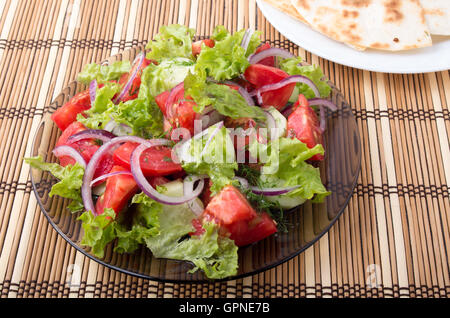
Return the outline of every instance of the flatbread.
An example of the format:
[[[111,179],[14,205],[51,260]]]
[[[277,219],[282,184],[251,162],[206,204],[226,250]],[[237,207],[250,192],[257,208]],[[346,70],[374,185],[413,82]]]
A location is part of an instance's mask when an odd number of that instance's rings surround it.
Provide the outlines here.
[[[267,3],[285,13],[293,17],[306,24],[308,24],[304,18],[300,15],[293,5],[292,5],[290,0],[263,0]]]
[[[424,10],[426,22],[431,34],[444,35],[450,35],[450,0],[420,0],[420,3]]]
[[[418,0],[290,0],[292,4],[311,27],[333,39],[353,46],[395,51],[431,46],[432,42],[429,30],[424,17],[424,12]]]
[[[290,16],[302,22],[307,25],[308,25],[307,21],[299,14],[296,8],[291,4],[291,0],[264,0],[265,2],[281,11]],[[351,47],[357,50],[361,51],[365,50],[365,47],[357,46],[358,45],[347,44]]]

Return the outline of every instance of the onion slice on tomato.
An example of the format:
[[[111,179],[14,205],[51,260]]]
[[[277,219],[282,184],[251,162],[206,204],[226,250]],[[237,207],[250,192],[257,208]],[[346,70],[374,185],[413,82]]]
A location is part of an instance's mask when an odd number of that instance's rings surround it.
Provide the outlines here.
[[[320,93],[317,87],[312,80],[305,76],[301,75],[292,75],[276,83],[272,84],[265,85],[255,90],[250,93],[250,96],[256,96],[258,97],[258,101],[261,105],[262,103],[262,98],[261,94],[265,92],[279,89],[287,85],[294,83],[303,83],[309,86],[313,91],[315,95],[315,96],[319,97]]]
[[[270,48],[254,54],[252,54],[249,58],[249,63],[251,64],[255,64],[268,57],[272,57],[272,56],[284,58],[294,58],[295,56],[294,54],[290,53],[290,52],[280,48]]]
[[[332,101],[320,98],[313,98],[308,100],[308,104],[311,106],[319,106],[320,122],[320,127],[319,127],[322,132],[324,132],[326,128],[326,120],[325,111],[324,107],[326,107],[332,111],[336,111],[337,107]]]
[[[131,87],[133,81],[138,73],[145,58],[145,54],[142,52],[138,54],[133,62],[133,64],[138,63],[136,68],[135,68],[133,72],[128,79],[127,83],[125,85],[118,96],[114,99],[113,104],[118,104],[126,93]]]
[[[116,137],[115,135],[110,132],[106,130],[88,129],[87,129],[74,134],[68,138],[68,142],[75,142],[80,140],[89,139],[98,139],[104,142],[107,142]]]
[[[142,138],[134,136],[124,136],[122,137],[116,137],[105,143],[96,151],[90,160],[86,167],[85,172],[83,178],[83,182],[81,190],[81,194],[84,206],[87,211],[91,211],[95,215],[97,215],[94,204],[92,199],[92,195],[91,182],[92,180],[98,165],[105,153],[112,149],[115,145],[126,142],[133,142],[141,144],[144,144],[148,147],[159,145],[165,145],[169,144],[169,140],[162,139],[158,139],[146,140]]]
[[[262,188],[254,186],[250,186],[251,191],[256,194],[261,194],[267,196],[276,196],[288,193],[298,188],[300,186],[296,185],[298,186],[285,187],[273,188]]]
[[[184,88],[184,82],[181,82],[173,88],[172,89],[170,92],[165,104],[166,116],[168,118],[173,118],[174,114],[174,110],[173,108],[176,101],[175,99],[179,92],[181,92]]]
[[[75,149],[67,145],[60,145],[62,146],[55,147],[52,152],[56,157],[67,156],[71,157],[72,158],[77,162],[84,168],[86,168],[86,163],[84,159],[79,152]]]
[[[117,171],[113,172],[102,175],[91,181],[90,186],[92,186],[98,182],[113,176],[120,175],[132,175],[131,172],[127,171]]]
[[[131,159],[131,171],[133,175],[136,182],[141,190],[148,196],[158,202],[169,205],[177,205],[181,204],[186,203],[197,197],[203,189],[205,180],[201,179],[199,184],[196,189],[192,191],[189,195],[184,194],[183,196],[179,197],[173,197],[162,194],[152,187],[143,174],[141,168],[140,162],[140,158],[143,152],[144,151],[154,145],[150,145],[147,143],[142,143],[132,152]]]

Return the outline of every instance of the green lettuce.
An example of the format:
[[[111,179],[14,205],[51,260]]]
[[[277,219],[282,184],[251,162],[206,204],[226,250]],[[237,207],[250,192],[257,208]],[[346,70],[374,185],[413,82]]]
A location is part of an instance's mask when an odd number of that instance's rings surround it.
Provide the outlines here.
[[[188,73],[194,69],[194,63],[192,60],[184,58],[174,58],[172,59],[166,59],[162,61],[158,65],[152,64],[145,68],[142,75],[142,82],[148,87],[150,95],[156,96],[163,92],[171,89],[184,80]]]
[[[159,33],[146,45],[146,49],[151,51],[146,55],[147,59],[152,59],[159,62],[165,59],[169,59],[177,57],[181,57],[193,59],[192,52],[192,40],[195,33],[195,30],[182,25],[175,24],[167,26],[161,26]]]
[[[311,199],[315,202],[322,202],[325,197],[330,194],[326,189],[321,180],[319,169],[306,162],[310,158],[315,155],[324,153],[323,147],[319,144],[310,149],[303,143],[297,139],[285,138],[283,137],[264,145],[254,142],[250,147],[249,151],[253,156],[263,158],[265,165],[262,167],[259,185],[263,187],[277,187],[300,186],[286,195],[291,197],[295,197],[299,196],[305,200]]]
[[[208,128],[207,133],[200,137],[196,136],[192,138],[181,148],[179,158],[181,158],[183,169],[188,173],[198,175],[207,174],[210,178],[212,182],[211,191],[214,194],[219,192],[225,186],[233,183],[233,179],[238,166],[236,161],[233,143],[229,133],[225,127],[222,127],[211,140],[206,147],[207,142],[217,128],[215,125]]]
[[[215,224],[207,223],[203,225],[205,232],[199,236],[188,236],[188,234],[195,231],[191,223],[195,216],[191,210],[185,206],[164,206],[163,213],[160,214],[160,234],[156,236],[148,237],[144,239],[147,247],[150,249],[155,257],[179,260],[191,261],[196,267],[190,271],[193,272],[199,269],[203,270],[206,276],[212,279],[219,279],[236,274],[238,263],[237,247],[231,239],[218,236],[218,228]]]
[[[119,79],[122,74],[127,73],[131,70],[131,66],[130,61],[116,61],[109,65],[101,65],[94,63],[89,64],[85,65],[81,72],[77,75],[77,81],[85,84],[89,84],[94,79],[99,83],[105,83],[109,81]]]
[[[206,81],[206,76],[198,73],[195,74],[189,73],[184,81],[185,95],[193,98],[197,105],[193,107],[196,112],[202,112],[205,107],[209,105],[213,106],[218,112],[225,116],[233,118],[239,118],[246,117],[261,120],[265,120],[265,115],[263,110],[259,107],[247,104],[246,100],[235,90],[226,85],[218,84]]]
[[[116,215],[113,209],[106,208],[103,213],[99,215],[95,215],[90,211],[86,211],[76,219],[82,221],[82,227],[85,232],[81,241],[81,245],[91,247],[91,252],[96,256],[100,258],[104,258],[105,247],[117,237],[115,228],[116,226],[116,220],[115,222]]]
[[[294,58],[288,58],[281,61],[279,67],[290,75],[302,75],[307,77],[312,80],[317,87],[320,93],[320,97],[324,98],[329,96],[331,92],[331,88],[328,84],[320,67],[316,65],[301,65],[302,59],[303,58],[299,57]],[[298,83],[295,90],[293,95],[298,96],[298,94],[303,94],[308,99],[316,97],[312,89],[306,84],[302,83]]]
[[[75,163],[75,166],[70,164],[64,167],[63,167],[56,163],[48,163],[43,160],[41,156],[36,156],[38,157],[24,158],[25,162],[34,168],[49,172],[50,173],[59,180],[59,181],[52,186],[49,196],[57,195],[61,197],[71,199],[72,201],[67,208],[73,212],[77,212],[83,210],[83,205],[81,195],[81,189],[84,172],[84,168],[79,163]]]
[[[243,73],[249,64],[248,60],[248,56],[253,53],[261,42],[259,38],[260,32],[255,32],[254,31],[246,51],[241,45],[245,33],[244,29],[231,34],[226,30],[224,26],[217,26],[213,33],[212,38],[215,42],[214,48],[203,46],[201,51],[197,58],[196,68],[196,72],[205,72],[207,76],[214,78],[216,80],[221,81],[231,79]]]

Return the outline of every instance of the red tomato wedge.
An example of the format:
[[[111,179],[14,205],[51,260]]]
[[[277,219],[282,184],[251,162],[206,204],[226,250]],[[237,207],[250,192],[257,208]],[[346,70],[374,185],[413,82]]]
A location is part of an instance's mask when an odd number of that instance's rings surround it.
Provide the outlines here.
[[[81,131],[86,130],[86,127],[82,124],[76,121],[75,121],[66,128],[61,135],[56,143],[55,147],[63,145],[68,145],[77,150],[82,156],[87,164],[93,155],[97,150],[100,146],[96,143],[94,139],[81,140],[74,143],[69,143],[68,140],[69,137]],[[62,156],[58,158],[61,166],[65,166],[69,164],[75,164],[75,160],[68,156]]]
[[[172,153],[171,148],[160,146],[147,148],[142,154],[140,161],[142,171],[144,175],[148,177],[165,176],[182,171],[181,165],[172,161],[171,157]],[[131,154],[138,145],[139,144],[128,142],[122,145],[114,151],[113,156],[114,163],[130,170],[130,164]]]
[[[244,74],[245,79],[253,85],[255,86],[255,90],[263,86],[277,83],[286,78],[289,77],[289,74],[278,68],[260,64],[253,64],[248,66]],[[295,87],[295,82],[278,89],[265,92],[261,94],[263,103],[262,102],[262,107],[267,107],[272,106],[280,110],[286,105]]]
[[[209,47],[211,48],[214,47],[215,43],[214,40],[210,39],[206,39],[204,40],[200,40],[193,43],[192,44],[192,53],[195,57],[196,56],[201,53],[202,44],[204,44]]]
[[[275,67],[275,57],[273,56],[260,60],[257,64],[261,64],[273,67],[274,65]],[[256,49],[255,54],[268,49],[271,48],[270,44],[268,43],[264,43]]]
[[[123,174],[109,177],[106,181],[106,187],[105,191],[98,199],[96,203],[96,210],[98,214],[102,214],[106,208],[111,208],[115,211],[116,215],[126,206],[128,202],[131,198],[138,190],[138,186],[132,176]],[[110,172],[122,171],[126,171],[128,170],[120,166],[114,166]]]
[[[209,221],[215,221],[221,228],[221,233],[228,236],[234,241],[237,246],[243,246],[251,244],[263,239],[275,233],[277,230],[276,224],[267,213],[257,214],[243,194],[233,186],[227,186],[222,189],[220,193],[213,197],[203,213],[203,219]]]
[[[170,117],[168,109],[166,109],[166,102],[171,92],[169,91],[164,92],[156,96],[155,100],[158,106],[162,112],[164,116],[165,120],[164,125],[164,131],[167,132],[175,128],[186,128],[192,136],[194,133],[194,122],[198,114],[193,109],[196,105],[192,98],[188,96],[184,97],[184,89],[181,89],[175,97],[173,105],[169,105],[172,109],[172,113]]]
[[[121,99],[122,102],[127,102],[125,101],[136,99],[138,95],[140,84],[141,86],[141,80],[142,70],[150,64],[155,62],[152,60],[144,58],[144,59],[138,71],[138,72],[133,80],[131,85],[129,89],[123,96]],[[127,83],[129,78],[133,73],[138,65],[139,64],[135,63],[129,73],[126,73],[121,76],[119,80],[119,85],[120,83],[123,87]]]
[[[320,122],[314,110],[309,106],[308,101],[302,94],[300,94],[298,100],[293,107],[293,112],[289,115],[287,123],[287,137],[294,137],[306,144],[308,148],[312,148],[318,144],[323,144],[323,140],[322,133],[320,129]],[[324,155],[317,154],[308,160],[316,161],[320,161],[324,159]]]
[[[51,116],[51,118],[60,129],[64,131],[69,125],[76,121],[76,118],[78,114],[91,108],[91,104],[90,99],[89,90],[86,90],[77,94],[61,107],[56,110]]]

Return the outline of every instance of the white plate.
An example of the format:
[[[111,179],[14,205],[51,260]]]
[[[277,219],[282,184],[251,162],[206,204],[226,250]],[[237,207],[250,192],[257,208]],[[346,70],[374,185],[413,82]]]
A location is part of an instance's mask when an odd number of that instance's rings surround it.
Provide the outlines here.
[[[261,11],[268,21],[282,34],[296,44],[306,50],[316,55],[334,62],[348,66],[371,71],[393,73],[419,73],[440,71],[450,69],[450,37],[438,36],[433,36],[433,45],[430,47],[405,51],[395,52],[381,51],[370,49],[363,51],[358,51],[349,47],[342,43],[333,40],[315,31],[301,22],[278,10],[261,0],[256,0]]]

